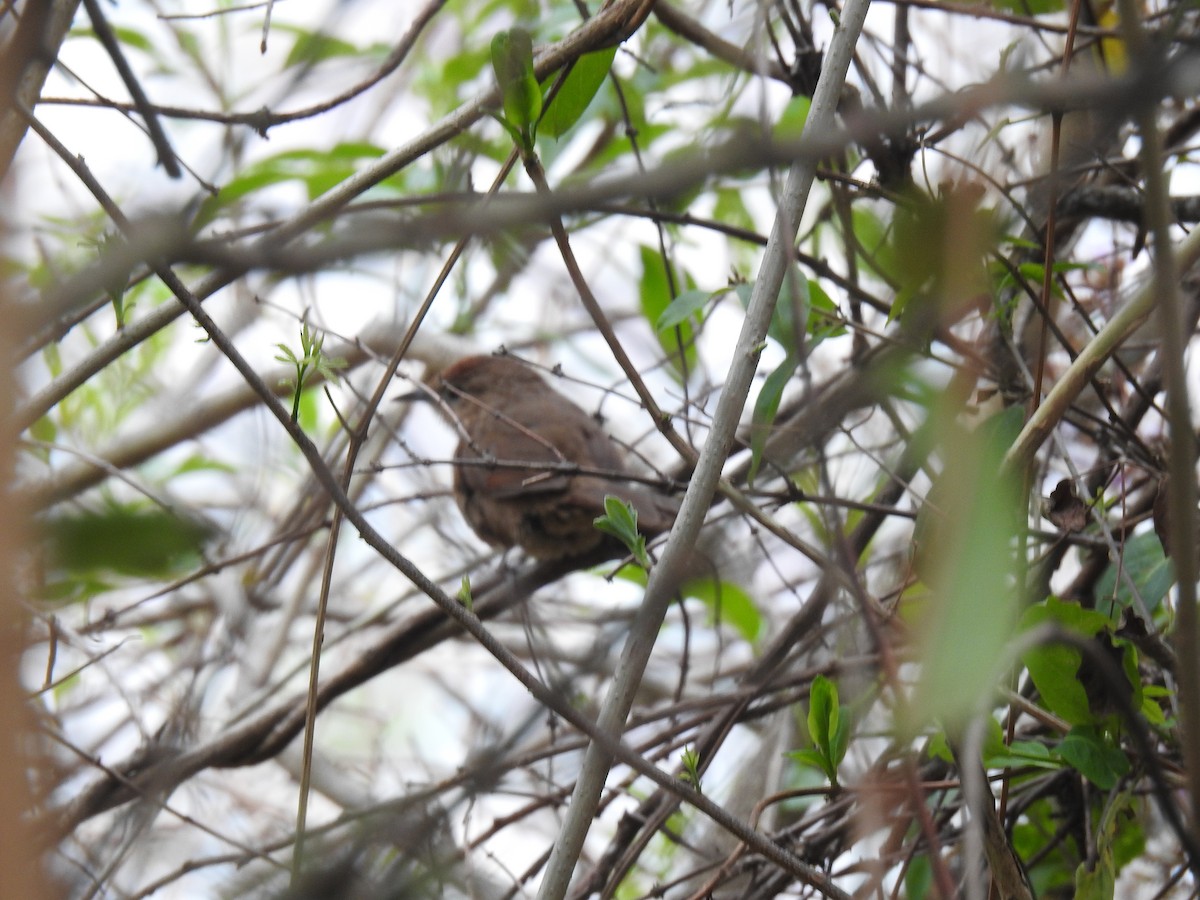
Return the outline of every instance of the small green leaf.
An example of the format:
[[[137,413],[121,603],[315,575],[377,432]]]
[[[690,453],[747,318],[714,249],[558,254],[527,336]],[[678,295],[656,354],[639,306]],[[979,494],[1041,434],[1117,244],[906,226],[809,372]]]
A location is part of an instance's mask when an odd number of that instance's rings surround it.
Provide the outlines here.
[[[666,264],[658,251],[644,244],[640,249],[642,275],[639,285],[639,297],[642,314],[649,323],[655,324],[663,317],[671,303],[671,284],[667,276]],[[682,370],[679,357],[682,351],[689,369],[695,365],[696,352],[694,344],[694,327],[686,318],[672,328],[656,331],[660,344],[670,359],[676,373],[680,374]],[[691,279],[686,279],[688,288],[692,288]]]
[[[469,611],[473,612],[474,608],[473,603],[473,598],[469,576],[464,574],[461,578],[460,587],[457,596],[458,601]]]
[[[55,441],[57,434],[57,427],[52,419],[47,416],[42,416],[31,425],[29,431],[31,437],[35,440],[49,443]]]
[[[779,343],[789,356],[800,356],[809,313],[809,302],[808,279],[794,269],[778,298],[774,309],[768,331],[769,336]]]
[[[560,138],[576,124],[592,101],[607,77],[618,47],[614,47],[586,54],[577,60],[547,109],[539,127],[540,131],[556,139]]]
[[[700,764],[700,757],[697,751],[691,747],[686,747],[683,752],[681,758],[681,769],[680,778],[686,783],[690,785],[698,792],[702,792],[701,779],[699,770]]]
[[[655,330],[660,331],[677,326],[685,322],[691,322],[705,307],[712,295],[705,291],[697,289],[682,292],[671,302],[661,314],[655,324]]]
[[[836,685],[824,676],[816,676],[810,688],[810,699],[807,723],[810,738],[815,745],[814,749],[797,751],[793,756],[801,761],[820,768],[834,787],[838,784],[837,769],[845,754],[848,744],[851,727],[850,717],[842,715]]]
[[[788,752],[787,756],[804,765],[810,766],[820,772],[832,782],[830,775],[832,768],[829,759],[817,748],[803,748],[798,750]]]
[[[377,159],[385,153],[383,148],[367,142],[346,141],[323,150],[290,150],[262,159],[222,186],[216,197],[208,196],[199,208],[192,227],[199,228],[213,220],[221,211],[247,196],[283,183],[298,181],[305,185],[309,198],[314,198],[354,173],[360,160]]]
[[[604,501],[606,514],[594,519],[594,526],[601,531],[618,539],[630,552],[642,568],[649,568],[650,562],[646,547],[645,537],[637,532],[637,511],[632,505],[613,495],[606,495]]]
[[[808,279],[809,313],[808,331],[814,347],[826,338],[842,336],[846,333],[845,321],[833,300],[817,281]]]
[[[811,98],[803,95],[797,95],[790,100],[777,120],[774,127],[774,137],[781,139],[797,139],[802,136],[811,105]]]
[[[989,769],[1016,768],[1032,766],[1040,768],[1055,769],[1062,768],[1062,761],[1045,745],[1035,741],[1015,741],[1008,747],[1002,747],[997,751],[985,753],[984,766]]]
[[[132,47],[153,55],[155,46],[153,41],[140,31],[128,27],[116,26],[113,31],[119,42],[127,47]]]
[[[742,588],[731,582],[709,578],[687,580],[680,587],[680,592],[686,597],[692,597],[703,601],[709,608],[713,621],[723,621],[729,623],[748,641],[755,641],[761,630],[763,622],[761,614],[751,598]]]
[[[363,54],[363,50],[350,43],[323,32],[289,28],[297,37],[284,63],[285,67],[291,67],[299,65],[310,65],[326,60],[341,57],[357,57]]]
[[[933,896],[933,884],[932,867],[928,855],[923,853],[915,855],[910,861],[905,876],[905,896],[912,898],[920,898]]]
[[[762,462],[762,455],[779,407],[783,392],[798,367],[798,360],[790,356],[767,377],[757,397],[753,412],[751,430],[751,464],[747,479],[751,486]]]
[[[815,744],[823,750],[831,745],[831,737],[836,731],[840,714],[839,700],[836,685],[823,675],[817,675],[810,688],[810,703],[808,717],[809,733]]]
[[[175,474],[180,475],[202,471],[210,472],[214,471],[230,474],[238,472],[237,467],[199,454],[193,454],[180,463],[175,469]]]
[[[533,73],[532,50],[532,38],[527,30],[518,27],[495,34],[491,44],[492,64],[501,92],[504,115],[508,122],[521,133],[523,137],[530,140],[542,110],[542,98],[541,89]]]

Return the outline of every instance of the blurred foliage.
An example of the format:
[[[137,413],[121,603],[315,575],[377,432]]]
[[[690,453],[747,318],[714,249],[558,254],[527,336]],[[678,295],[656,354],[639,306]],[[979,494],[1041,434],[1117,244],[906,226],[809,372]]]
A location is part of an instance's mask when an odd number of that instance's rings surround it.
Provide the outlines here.
[[[638,460],[683,487],[693,469],[668,453],[579,304],[574,276],[586,278],[678,435],[703,448],[784,187],[790,150],[809,135],[811,77],[833,30],[826,10],[793,4],[660,4],[627,40],[582,47],[570,67],[536,79],[538,54],[609,6],[529,0],[456,0],[438,7],[405,59],[391,57],[419,4],[334,4],[326,21],[280,5],[260,55],[260,13],[238,5],[183,19],[135,3],[104,7],[192,176],[182,192],[162,186],[137,113],[89,93],[35,110],[100,175],[116,206],[72,182],[63,204],[45,199],[76,174],[31,146],[24,170],[54,174],[25,197],[20,238],[0,245],[0,271],[21,301],[23,405],[49,384],[78,382],[27,420],[16,491],[44,503],[28,568],[29,666],[56,688],[33,700],[58,753],[41,789],[49,807],[110,772],[136,784],[155,754],[219,740],[257,714],[295,721],[296,660],[308,655],[331,508],[302,459],[191,322],[130,338],[149,316],[178,308],[154,266],[167,265],[193,290],[238,273],[201,298],[339,472],[346,433],[392,347],[370,344],[368,322],[407,323],[457,242],[463,252],[421,327],[436,347],[445,333],[537,358],[595,389],[598,413]],[[1086,232],[1068,217],[1049,260],[1043,242],[1050,112],[1002,102],[1009,74],[1036,88],[1063,68],[1062,2],[903,10],[914,31],[895,61],[891,25],[861,45],[838,111],[849,138],[824,154],[765,339],[726,477],[759,517],[722,501],[709,516],[728,570],[684,580],[657,654],[666,678],[647,682],[635,713],[641,750],[782,842],[800,841],[825,869],[864,878],[861,849],[891,827],[877,891],[930,897],[964,845],[956,766],[981,765],[1006,804],[1005,836],[1041,896],[1113,897],[1129,863],[1152,864],[1146,838],[1163,830],[1135,727],[1174,779],[1184,772],[1171,650],[1173,566],[1144,520],[1161,460],[1160,371],[1128,347],[1062,415],[1034,470],[1011,473],[1002,462],[1027,416],[1035,371],[1054,384],[1126,297],[1146,239],[1144,211]],[[352,702],[321,702],[322,750],[370,783],[362,804],[396,817],[338,846],[338,831],[364,811],[332,790],[329,835],[357,879],[402,869],[425,889],[429,872],[484,896],[457,868],[464,859],[500,860],[508,837],[546,834],[510,801],[529,796],[531,811],[559,803],[575,771],[556,754],[579,745],[558,720],[508,697],[509,676],[455,638],[420,633],[418,665],[377,636],[418,615],[408,584],[350,534],[337,547],[326,646],[341,665],[377,664]],[[254,766],[289,742],[281,732],[205,776],[202,820],[237,821],[239,857],[205,859],[158,822],[133,830],[105,806],[54,852],[59,869],[84,869],[97,890],[145,896],[162,845],[183,891],[218,870],[229,895],[284,881],[274,852],[295,793],[278,802]],[[494,579],[450,504],[444,435],[385,404],[348,479],[351,495],[400,549],[471,611],[489,615]],[[628,612],[609,603],[603,567],[555,583],[520,611],[521,639],[538,675],[590,711],[603,691]],[[543,162],[552,191],[586,185],[596,193],[561,215],[585,271],[567,274],[542,213],[480,239],[473,219],[533,193],[521,170],[483,197],[514,145]],[[1059,201],[1102,198],[1108,183],[1145,196],[1135,134],[1114,111],[1070,110],[1114,129],[1089,133],[1084,161],[1054,182]],[[684,865],[733,879],[724,853],[688,863],[703,817],[677,810],[603,891],[629,898],[663,890]],[[195,242],[102,278],[63,309],[56,293],[129,244],[115,211],[162,208],[186,222]],[[612,498],[598,524],[636,557],[616,578],[641,585],[658,552],[637,530],[636,511]],[[1176,102],[1159,106],[1165,132],[1181,136],[1164,167],[1189,176],[1195,125]],[[1194,16],[1146,8],[1146,22],[1171,54],[1196,44]],[[1107,33],[1077,54],[1095,73],[1132,71],[1126,42]],[[606,183],[700,166],[688,183],[603,195]],[[78,59],[55,93],[112,77],[106,57]],[[916,801],[929,803],[946,856],[936,855],[910,816]],[[1065,486],[1071,514],[1037,519],[1044,484]],[[786,754],[800,799],[782,802],[768,776]],[[925,789],[890,806],[896,773],[910,766]],[[442,832],[406,820],[412,809],[462,817]],[[696,738],[736,706],[727,729],[702,755]],[[365,356],[344,374],[324,340]],[[93,30],[76,26],[66,48],[96,50]],[[317,274],[305,255],[345,242]],[[984,735],[978,761],[962,758],[973,725]],[[424,866],[413,833],[443,841]],[[602,858],[622,860],[629,817]],[[746,152],[710,172],[701,165],[731,147]],[[946,41],[962,17],[984,37]],[[613,789],[645,801],[651,788],[634,779]],[[534,875],[505,873],[506,889],[527,890]],[[428,347],[410,351],[401,378],[415,374]],[[1039,306],[1050,314],[1048,350],[1041,354]],[[486,819],[503,839],[471,844]],[[135,734],[147,755],[119,765]],[[770,744],[772,715],[795,727]],[[437,743],[462,720],[462,745]],[[1185,864],[1168,833],[1162,858]],[[124,710],[97,728],[98,707]],[[1105,6],[1089,26],[1118,24]],[[513,759],[533,745],[549,760]]]

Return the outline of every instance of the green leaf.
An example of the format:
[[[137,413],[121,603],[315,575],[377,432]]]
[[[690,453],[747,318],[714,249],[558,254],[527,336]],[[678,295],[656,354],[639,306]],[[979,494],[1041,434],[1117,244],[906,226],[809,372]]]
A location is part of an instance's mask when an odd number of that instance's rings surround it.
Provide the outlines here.
[[[1047,709],[1072,724],[1086,724],[1094,721],[1085,689],[1077,678],[1082,655],[1076,648],[1057,644],[1037,648],[1026,653],[1024,661]]]
[[[1057,769],[1062,767],[1061,761],[1051,753],[1050,749],[1043,744],[1035,741],[1014,741],[1009,747],[1002,746],[997,750],[990,750],[985,753],[984,764],[987,769],[1014,768],[1029,766]]]
[[[305,185],[310,199],[314,198],[354,173],[362,159],[376,159],[385,153],[384,148],[365,142],[343,142],[324,150],[292,150],[270,156],[244,169],[242,173],[222,186],[216,197],[206,197],[197,213],[193,226],[199,228],[213,220],[221,210],[252,194],[287,182],[298,181]]]
[[[539,126],[540,131],[556,139],[560,138],[576,124],[591,103],[607,76],[618,48],[614,46],[607,49],[585,54],[575,62],[562,85],[547,108]]]
[[[1023,411],[1015,407],[967,432],[952,418],[934,415],[944,466],[930,490],[915,543],[914,566],[931,591],[928,607],[914,627],[919,635],[922,669],[911,708],[915,718],[909,726],[917,729],[929,720],[940,719],[953,736],[955,729],[986,705],[1005,670],[1005,646],[1013,635],[1018,616],[1018,592],[1013,590],[1014,566],[1013,541],[1022,520],[1024,505],[1019,478],[999,476],[1003,456],[1021,426]]]
[[[774,137],[778,139],[797,139],[802,136],[811,105],[811,98],[803,95],[797,95],[791,99],[777,119],[774,128]]]
[[[844,759],[847,752],[853,724],[849,715],[844,715],[839,718],[837,728],[831,738],[829,753],[835,774],[838,767]]]
[[[115,507],[101,512],[76,513],[52,518],[44,523],[43,530],[51,556],[57,565],[72,573],[106,571],[135,576],[166,576],[195,562],[212,531],[209,527],[196,521],[184,519],[158,508],[140,509],[129,507]]]
[[[52,419],[47,416],[42,416],[31,425],[29,431],[30,437],[35,440],[50,443],[54,442],[57,437],[57,427]]]
[[[1088,727],[1074,727],[1063,740],[1058,749],[1062,756],[1069,764],[1102,790],[1107,791],[1115,787],[1119,779],[1130,772],[1129,760],[1122,750],[1113,743],[1105,740],[1093,729]]]
[[[1086,725],[1095,721],[1085,689],[1078,679],[1078,672],[1082,659],[1080,651],[1073,647],[1055,643],[1033,648],[1024,654],[1023,661],[1047,709],[1074,725]],[[1103,613],[1050,597],[1044,603],[1033,606],[1026,610],[1021,620],[1021,630],[1030,630],[1045,622],[1053,622],[1086,637],[1093,637],[1108,626],[1109,620]]]
[[[1033,15],[1042,15],[1052,13],[1060,13],[1064,11],[1064,6],[1061,0],[993,0],[991,5],[999,10],[1011,12],[1022,16]]]
[[[311,65],[322,61],[339,57],[357,58],[364,52],[353,44],[323,32],[298,29],[277,29],[275,30],[293,30],[296,35],[296,39],[284,63],[285,68],[300,65]]]
[[[281,352],[274,357],[275,360],[285,364],[299,366],[301,361],[294,353],[289,346],[283,343],[277,343],[276,346]]]
[[[697,289],[682,292],[669,304],[659,317],[655,325],[655,331],[661,331],[691,321],[694,316],[701,319],[699,315],[712,296],[709,292]]]
[[[810,736],[816,745],[824,750],[831,746],[831,737],[837,731],[840,714],[839,700],[836,685],[823,675],[818,675],[813,681],[810,690],[810,701],[808,717],[808,725]]]
[[[114,26],[113,31],[119,42],[127,47],[132,47],[155,56],[155,47],[153,41],[141,32],[128,27]]]
[[[698,792],[702,792],[702,787],[699,769],[701,760],[698,752],[693,747],[686,747],[682,753],[681,758],[681,769],[680,778],[686,783],[690,785]]]
[[[732,187],[717,187],[714,191],[715,202],[713,209],[713,219],[726,225],[743,229],[747,231],[753,231],[755,226],[754,220],[745,202],[742,186]]]
[[[823,772],[834,787],[838,785],[837,770],[846,753],[851,727],[850,717],[842,715],[836,685],[824,676],[817,676],[810,687],[809,709],[807,719],[809,736],[815,746],[790,753],[792,757]]]
[[[1121,561],[1111,563],[1096,585],[1096,598],[1114,598],[1118,607],[1114,619],[1119,618],[1119,611],[1133,604],[1133,594],[1129,584],[1130,579],[1138,590],[1149,612],[1153,615],[1160,607],[1175,580],[1173,564],[1163,553],[1161,543],[1151,530],[1137,535],[1124,543]],[[1124,577],[1118,578],[1119,569],[1129,576],[1129,581]]]
[[[756,399],[752,417],[751,434],[751,447],[752,453],[751,464],[747,479],[751,486],[761,464],[763,452],[778,410],[783,392],[798,367],[798,360],[790,356],[766,378]]]
[[[888,233],[887,228],[880,218],[861,204],[855,204],[851,211],[851,227],[856,243],[861,249],[861,258],[867,269],[889,281],[895,280],[894,272],[895,266],[894,254],[887,238]]]
[[[847,330],[841,313],[832,299],[816,280],[808,280],[809,314],[808,331],[814,347],[826,338],[842,336]]]
[[[810,766],[820,772],[832,782],[830,774],[832,768],[829,761],[820,750],[813,748],[804,748],[788,752],[787,756],[802,764]]]
[[[905,896],[909,898],[921,898],[933,896],[933,888],[932,867],[927,854],[918,854],[910,860],[905,876]]]
[[[723,621],[729,623],[748,641],[756,640],[761,630],[763,622],[761,614],[751,598],[741,587],[730,582],[708,578],[687,580],[680,587],[680,592],[686,597],[692,597],[703,601],[709,608],[713,621]]]
[[[899,205],[893,218],[890,242],[893,264],[891,271],[903,297],[922,328],[955,322],[972,309],[982,297],[990,296],[986,262],[995,249],[1000,235],[993,211],[981,205],[983,191],[967,183],[947,187],[935,197],[920,191],[909,191],[906,202]],[[898,300],[893,306],[891,317],[903,316],[908,319],[908,308]]]
[[[632,505],[613,495],[606,495],[604,499],[605,515],[595,518],[594,525],[597,529],[618,539],[630,552],[638,563],[644,568],[649,568],[650,562],[646,549],[646,539],[637,531],[637,511]]]
[[[526,138],[531,138],[542,109],[542,98],[541,89],[534,75],[532,56],[532,38],[528,31],[519,27],[497,33],[491,42],[491,54],[493,69],[501,91],[504,114],[508,122]]]
[[[671,291],[664,262],[658,251],[644,245],[640,249],[642,275],[639,285],[639,298],[643,316],[651,324],[657,323],[666,312],[671,303]],[[674,371],[678,374],[683,374],[678,357],[682,349],[689,370],[695,366],[694,327],[685,319],[668,330],[656,331],[660,344],[670,358]]]
[[[323,395],[319,390],[307,389],[299,392],[295,406],[297,422],[306,433],[315,433],[319,425],[319,413],[321,401]]]
[[[802,348],[797,344],[803,341],[809,313],[809,303],[808,280],[794,268],[785,282],[774,308],[768,331],[769,336],[778,342],[789,356],[799,356]]]
[[[768,329],[768,336],[782,347],[790,355],[799,356],[798,341],[803,340],[803,327],[797,327],[797,314],[806,315],[809,305],[809,281],[794,268],[790,274],[798,291],[790,291],[787,282],[774,307]],[[753,290],[753,283],[741,283],[732,288],[744,308],[748,309]]]
[[[1081,862],[1076,870],[1074,900],[1113,900],[1115,893],[1115,873],[1110,855],[1106,854],[1095,862],[1094,868],[1089,869],[1089,861]]]
[[[237,467],[199,454],[193,454],[180,463],[174,470],[174,475],[182,475],[200,471],[233,474],[239,471]]]

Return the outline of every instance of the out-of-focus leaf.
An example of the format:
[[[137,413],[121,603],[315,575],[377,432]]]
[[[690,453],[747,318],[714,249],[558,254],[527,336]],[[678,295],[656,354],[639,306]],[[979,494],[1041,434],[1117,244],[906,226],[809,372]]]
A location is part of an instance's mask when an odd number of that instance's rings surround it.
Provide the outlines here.
[[[42,526],[51,557],[57,565],[68,571],[81,573],[104,571],[136,576],[162,576],[194,563],[211,531],[201,523],[181,518],[158,508],[138,509],[120,507],[97,512],[67,515],[47,519]]]
[[[671,293],[663,259],[657,251],[644,245],[640,249],[642,275],[639,285],[639,298],[643,316],[652,325],[658,323],[671,305]],[[671,361],[673,370],[678,374],[683,374],[679,363],[679,355],[682,349],[689,371],[695,364],[694,329],[689,321],[684,320],[671,328],[656,332],[661,345]],[[693,287],[689,282],[684,289]]]
[[[1107,601],[1115,596],[1118,612],[1133,604],[1133,593],[1125,577],[1118,578],[1118,569],[1125,573],[1137,588],[1149,612],[1155,614],[1175,580],[1173,567],[1169,559],[1164,556],[1161,544],[1154,532],[1143,532],[1125,542],[1121,559],[1111,564],[1095,585],[1099,609],[1108,609]]]
[[[993,0],[991,5],[997,9],[1004,10],[1021,15],[1042,15],[1052,13],[1061,13],[1065,10],[1061,0],[1014,0]]]
[[[296,39],[283,65],[288,67],[297,66],[310,66],[317,62],[344,56],[361,56],[362,50],[349,42],[325,33],[324,31],[311,31],[295,29]]]
[[[153,41],[140,31],[132,28],[121,26],[114,26],[113,30],[118,42],[128,47],[132,47],[150,54],[154,56],[155,50]]]
[[[912,858],[905,873],[905,897],[916,898],[932,896],[932,867],[927,854],[921,853]]]
[[[750,470],[747,477],[748,483],[752,485],[761,463],[766,441],[770,434],[781,400],[783,392],[798,367],[798,361],[790,356],[766,378],[756,399],[752,417],[751,434],[751,446],[752,454]]]
[[[194,472],[207,471],[212,471],[232,474],[238,471],[236,467],[218,460],[198,454],[193,454],[178,465],[175,470],[176,476]]]
[[[501,91],[504,114],[507,124],[525,138],[531,138],[542,110],[542,97],[541,88],[534,76],[532,58],[532,38],[529,32],[522,28],[517,27],[497,33],[491,42],[491,55],[493,68]]]
[[[814,347],[826,338],[840,336],[846,334],[846,328],[840,312],[834,302],[817,281],[809,279],[807,283],[809,306],[809,318],[807,330]]]
[[[1064,765],[1063,761],[1044,745],[1033,741],[1015,741],[1006,751],[986,755],[984,763],[988,769],[1032,767],[1053,770],[1061,769]]]
[[[1111,790],[1120,778],[1130,771],[1129,760],[1121,749],[1112,742],[1104,739],[1093,729],[1085,726],[1073,728],[1059,745],[1059,751],[1065,760],[1103,791]]]
[[[875,213],[860,204],[856,204],[851,210],[851,226],[855,240],[862,252],[861,258],[863,263],[868,270],[888,280],[895,280],[895,267],[894,254],[887,238],[887,227]]]
[[[685,322],[690,322],[694,317],[701,313],[712,295],[708,292],[696,289],[682,292],[667,306],[655,324],[656,331],[672,328]]]
[[[914,563],[931,590],[931,599],[919,622],[921,674],[912,705],[913,727],[937,718],[952,733],[987,701],[1004,669],[1005,647],[1015,631],[1019,594],[1014,588],[1014,539],[1022,517],[1023,505],[1019,478],[1000,476],[1002,457],[1021,427],[1022,410],[1014,408],[968,432],[949,420],[937,428],[945,466],[930,491],[922,532]]]
[[[750,596],[739,586],[731,582],[705,578],[688,580],[680,588],[681,595],[702,600],[710,609],[713,621],[723,621],[729,623],[748,641],[756,640],[762,628],[762,616]]]
[[[591,103],[607,76],[618,48],[614,47],[586,54],[576,61],[563,84],[546,110],[538,131],[556,139],[560,138],[576,124]]]
[[[836,684],[825,676],[819,675],[814,679],[810,691],[810,707],[808,721],[811,736],[823,748],[827,750],[830,761],[836,765],[840,760],[835,753],[836,738],[841,726],[841,707]]]
[[[915,317],[920,328],[926,330],[937,325],[949,326],[990,298],[986,261],[999,242],[1000,233],[994,213],[981,205],[984,191],[971,183],[950,187],[940,197],[912,191],[907,201],[897,207],[890,233],[892,272],[898,284],[898,299],[893,305],[892,318],[903,317],[906,322]]]
[[[1095,721],[1086,689],[1077,676],[1083,657],[1077,648],[1055,643],[1033,648],[1025,653],[1023,659],[1032,679],[1048,709],[1073,725],[1085,725]],[[1083,636],[1092,637],[1107,627],[1109,619],[1102,613],[1084,608],[1051,597],[1044,603],[1033,606],[1026,610],[1021,620],[1021,630],[1029,630],[1045,622],[1054,622]]]
[[[386,152],[379,146],[361,142],[344,142],[324,150],[292,150],[268,157],[246,168],[240,175],[221,186],[219,193],[203,201],[193,224],[197,228],[207,224],[223,209],[244,197],[280,184],[295,181],[305,184],[309,199],[315,198],[354,173],[360,160],[378,158]]]
[[[790,100],[776,120],[774,128],[774,137],[778,139],[796,139],[802,136],[811,105],[811,98],[803,95],[797,95]]]

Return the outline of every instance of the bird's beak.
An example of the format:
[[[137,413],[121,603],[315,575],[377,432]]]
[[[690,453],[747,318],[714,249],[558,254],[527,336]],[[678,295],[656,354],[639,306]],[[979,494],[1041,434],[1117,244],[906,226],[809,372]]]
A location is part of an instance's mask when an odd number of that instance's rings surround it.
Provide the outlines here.
[[[407,402],[424,401],[428,402],[433,399],[427,392],[419,389],[415,389],[411,391],[393,398],[393,402],[398,402],[403,403]]]

